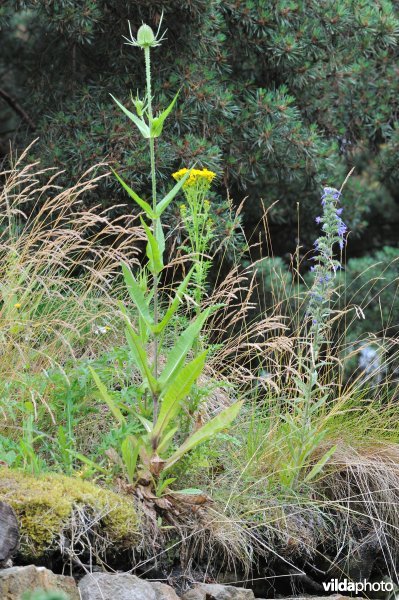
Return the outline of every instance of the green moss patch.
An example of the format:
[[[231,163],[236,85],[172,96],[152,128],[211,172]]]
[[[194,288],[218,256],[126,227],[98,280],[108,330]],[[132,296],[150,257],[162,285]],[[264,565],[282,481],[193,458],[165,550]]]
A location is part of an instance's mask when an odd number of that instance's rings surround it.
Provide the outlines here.
[[[62,532],[66,536],[71,528],[72,517],[79,511],[91,517],[95,524],[94,528],[101,533],[101,537],[114,546],[125,548],[137,544],[139,537],[139,519],[132,499],[115,493],[79,479],[54,474],[35,477],[21,471],[17,471],[6,468],[0,468],[0,499],[13,507],[19,522],[21,537],[21,553],[26,559],[34,560],[55,548]]]

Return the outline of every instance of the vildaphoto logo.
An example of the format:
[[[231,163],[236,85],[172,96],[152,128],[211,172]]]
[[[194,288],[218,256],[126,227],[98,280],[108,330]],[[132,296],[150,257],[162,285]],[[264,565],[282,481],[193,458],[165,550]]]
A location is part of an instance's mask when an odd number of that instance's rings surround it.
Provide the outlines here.
[[[326,592],[355,592],[356,594],[360,592],[392,592],[394,588],[393,582],[388,581],[374,582],[370,582],[365,579],[358,582],[351,581],[347,579],[340,580],[336,579],[332,579],[327,582],[323,582],[323,587]]]

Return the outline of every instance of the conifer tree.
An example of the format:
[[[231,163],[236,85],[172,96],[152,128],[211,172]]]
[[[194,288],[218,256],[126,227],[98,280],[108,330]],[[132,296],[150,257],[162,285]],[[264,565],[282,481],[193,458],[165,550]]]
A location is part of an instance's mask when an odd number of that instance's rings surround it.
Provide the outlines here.
[[[399,153],[398,98],[399,82],[397,67],[399,31],[399,8],[394,1],[376,0],[272,0],[133,0],[7,0],[0,9],[0,89],[10,94],[11,103],[2,98],[0,124],[3,143],[12,134],[21,146],[38,134],[40,141],[35,150],[45,163],[66,168],[65,179],[106,158],[140,191],[146,188],[149,169],[138,135],[111,103],[109,90],[128,104],[126,89],[131,88],[133,96],[143,83],[139,57],[121,42],[130,21],[133,34],[144,20],[156,28],[163,12],[168,41],[158,50],[157,63],[163,66],[153,93],[164,106],[181,87],[177,109],[169,125],[169,143],[160,142],[157,170],[161,178],[194,162],[219,173],[219,194],[224,194],[226,184],[237,201],[248,194],[244,220],[252,232],[262,212],[262,198],[266,207],[278,200],[269,217],[284,234],[280,252],[294,249],[298,201],[304,245],[314,234],[314,221],[321,187],[334,181],[337,186],[352,166],[357,167],[344,193],[348,226],[358,238],[359,252],[394,241],[398,218],[397,168]],[[111,177],[98,192],[103,204],[115,204],[120,192]]]

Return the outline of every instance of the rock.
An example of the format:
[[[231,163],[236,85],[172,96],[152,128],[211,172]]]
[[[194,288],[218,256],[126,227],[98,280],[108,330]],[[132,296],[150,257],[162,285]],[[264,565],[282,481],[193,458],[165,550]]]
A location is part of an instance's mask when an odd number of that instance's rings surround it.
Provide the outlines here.
[[[117,600],[156,600],[156,593],[149,582],[142,580],[135,576],[125,573],[116,574],[102,573],[92,573],[87,575],[79,582],[79,589],[82,600]]]
[[[254,600],[254,595],[253,590],[226,585],[218,584],[198,584],[186,592],[182,597],[183,600]]]
[[[64,592],[67,596],[68,600],[80,600],[79,592],[73,578],[68,576],[56,575],[51,571],[43,567],[37,567],[32,565],[21,567],[16,567],[0,570],[0,596],[1,600],[21,600],[22,596],[25,592],[38,590]]]
[[[160,582],[151,582],[151,586],[155,591],[156,596],[156,600],[179,600],[179,597],[173,588],[170,586]]]
[[[9,505],[4,502],[0,501],[0,565],[6,563],[12,556],[18,548],[19,540],[19,536],[18,523],[14,511]]]
[[[85,576],[79,583],[79,589],[81,596],[81,600],[179,600],[175,591],[169,586],[163,583],[146,581],[141,579],[136,576],[126,573],[108,574],[110,573],[93,573]]]

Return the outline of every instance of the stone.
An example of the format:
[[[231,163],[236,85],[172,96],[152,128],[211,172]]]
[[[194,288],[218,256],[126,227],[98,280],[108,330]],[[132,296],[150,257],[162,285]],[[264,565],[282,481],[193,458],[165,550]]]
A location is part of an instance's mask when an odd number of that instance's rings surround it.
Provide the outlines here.
[[[128,573],[118,573],[114,574],[104,573],[90,573],[83,577],[79,584],[79,589],[82,600],[156,600],[156,592],[148,582]]]
[[[185,600],[254,600],[255,597],[253,591],[249,589],[241,588],[227,585],[217,584],[204,584],[200,583],[183,594],[182,599]]]
[[[79,589],[81,596],[81,600],[180,600],[173,588],[165,584],[158,582],[151,582],[141,579],[136,576],[126,573],[118,573],[114,574],[106,573],[93,573],[85,575],[79,584]]]
[[[11,558],[18,548],[19,542],[19,534],[18,523],[14,512],[11,506],[10,506],[4,502],[0,501],[0,565],[4,565]]]
[[[73,578],[68,576],[58,575],[43,567],[37,567],[33,565],[19,567],[13,567],[0,570],[0,596],[1,600],[21,600],[22,596],[25,592],[38,590],[45,591],[53,591],[62,592],[67,595],[68,600],[80,600],[79,591]]]
[[[156,600],[179,600],[179,597],[173,588],[170,586],[160,582],[151,582],[151,586],[155,591],[156,596]]]

